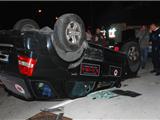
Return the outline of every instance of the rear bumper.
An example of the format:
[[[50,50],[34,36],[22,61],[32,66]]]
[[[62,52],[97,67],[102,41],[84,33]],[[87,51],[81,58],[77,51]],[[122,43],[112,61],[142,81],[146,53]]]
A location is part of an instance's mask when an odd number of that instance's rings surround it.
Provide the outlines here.
[[[2,82],[8,90],[19,96],[20,96],[26,99],[33,99],[33,96],[27,85],[27,84],[24,78],[23,78],[16,76],[4,74],[0,74],[0,78]]]
[[[55,93],[53,89],[53,85],[51,85],[48,81],[40,80],[35,80],[37,79],[32,80],[26,77],[22,76],[14,75],[4,74],[0,74],[0,78],[2,82],[7,89],[8,90],[15,94],[15,95],[28,100],[36,99],[37,100],[42,100],[47,99],[54,98],[57,96],[53,93]]]

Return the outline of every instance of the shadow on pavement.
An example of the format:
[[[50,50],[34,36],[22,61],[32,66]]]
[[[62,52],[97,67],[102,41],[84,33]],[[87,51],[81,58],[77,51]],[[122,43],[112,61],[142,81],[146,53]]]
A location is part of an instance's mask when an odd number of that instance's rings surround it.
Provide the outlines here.
[[[126,90],[128,91],[120,90],[112,90],[113,93],[120,95],[132,97],[137,97],[141,95],[142,95],[142,94],[132,91]]]

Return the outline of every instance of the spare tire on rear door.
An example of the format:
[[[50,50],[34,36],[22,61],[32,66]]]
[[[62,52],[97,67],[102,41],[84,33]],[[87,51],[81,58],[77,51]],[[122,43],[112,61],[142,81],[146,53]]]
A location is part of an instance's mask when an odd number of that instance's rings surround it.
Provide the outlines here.
[[[39,29],[39,26],[37,22],[31,19],[22,19],[20,20],[14,25],[13,29],[18,30],[24,31],[30,29]]]
[[[138,44],[138,43],[132,41],[132,42],[125,43],[122,47],[121,51],[125,53],[126,53],[128,60],[128,67],[127,65],[128,71],[126,72],[128,72],[130,76],[136,76],[138,71],[140,67],[141,62],[140,59],[140,48]]]
[[[55,49],[57,53],[60,58],[67,62],[75,62],[75,61],[80,59],[83,55],[85,49],[88,45],[86,41],[85,29],[84,24],[82,20],[78,15],[72,14],[65,14],[61,16],[60,16],[56,22],[54,27],[53,36],[52,42]]]

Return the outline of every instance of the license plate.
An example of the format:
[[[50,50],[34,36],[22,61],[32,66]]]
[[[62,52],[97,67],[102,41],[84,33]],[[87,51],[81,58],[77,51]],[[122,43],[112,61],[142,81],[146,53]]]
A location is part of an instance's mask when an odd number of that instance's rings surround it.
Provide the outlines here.
[[[81,65],[80,71],[80,75],[89,76],[99,76],[100,74],[100,65],[95,64],[83,63]]]

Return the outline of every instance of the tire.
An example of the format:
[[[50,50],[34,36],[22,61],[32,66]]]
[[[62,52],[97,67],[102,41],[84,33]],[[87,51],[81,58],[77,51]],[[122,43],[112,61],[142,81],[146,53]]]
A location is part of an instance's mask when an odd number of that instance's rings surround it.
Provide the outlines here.
[[[127,42],[127,43],[123,45],[121,51],[127,55],[127,61],[128,59],[127,64],[128,62],[127,67],[127,72],[129,75],[130,76],[134,76],[132,77],[136,76],[139,70],[141,62],[140,57],[140,48],[138,44],[139,43],[133,42]]]
[[[52,46],[53,46],[51,50],[50,48],[50,53],[54,53],[52,51],[52,49],[56,49],[53,51],[56,51],[56,54],[65,62],[72,63],[77,61],[78,60],[82,61],[80,59],[84,56],[84,52],[85,52],[87,46],[88,46],[87,42],[83,42],[82,46],[80,47],[81,48],[75,51],[69,52],[65,52],[67,51],[63,50],[60,48],[58,46],[55,42],[55,38],[54,37],[50,38],[52,39],[51,42]],[[55,59],[55,54],[51,54],[52,59]]]
[[[74,14],[63,14],[56,22],[54,28],[53,34],[51,38],[52,45],[55,50],[57,54],[62,60],[66,62],[71,63],[75,62],[79,60],[83,57],[85,49],[88,47],[88,43],[85,40],[86,35],[85,34],[85,30],[83,22],[80,17]],[[74,29],[78,31],[79,29],[80,34],[79,39],[77,38],[77,42],[74,44],[73,45],[70,41],[69,43],[67,36],[68,32],[67,33],[68,27],[72,24],[70,23],[75,23],[75,26],[78,26],[77,29]],[[56,55],[51,55],[51,57],[54,57]],[[75,39],[77,36],[75,34]],[[52,53],[54,52],[49,52]]]
[[[60,16],[58,20],[56,22],[54,26],[54,36],[56,44],[59,48],[63,50],[68,52],[72,52],[76,51],[80,49],[83,43],[86,39],[85,29],[84,24],[82,20],[78,15],[72,14],[65,14],[61,16]]]
[[[64,80],[64,87],[65,93],[68,99],[69,98],[74,99],[76,98],[83,97],[87,95],[95,90],[97,86],[97,82],[93,81],[86,82],[84,81],[75,81],[77,80],[70,81],[66,80],[65,82]]]
[[[37,22],[31,19],[22,19],[20,20],[14,25],[13,29],[17,30],[26,31],[24,30],[35,29],[40,29],[40,28]]]

